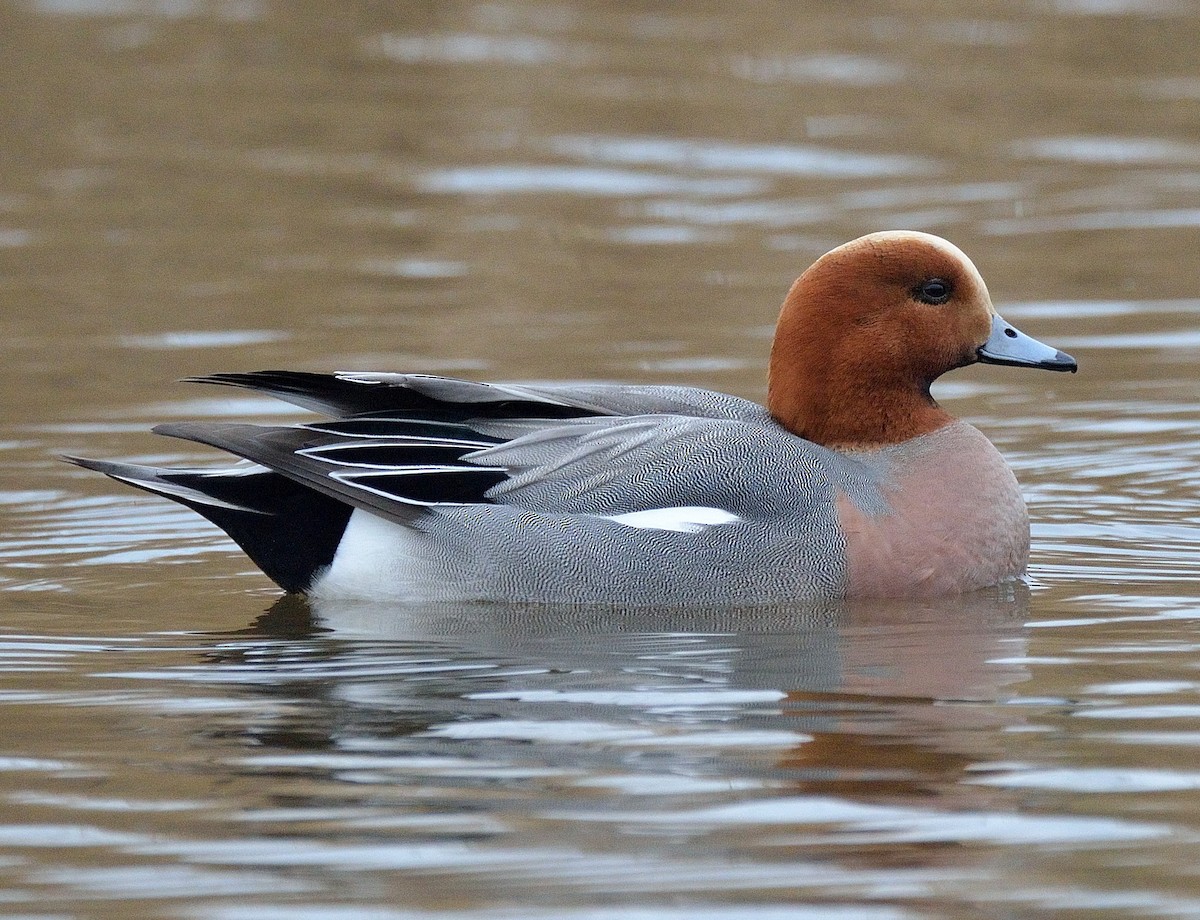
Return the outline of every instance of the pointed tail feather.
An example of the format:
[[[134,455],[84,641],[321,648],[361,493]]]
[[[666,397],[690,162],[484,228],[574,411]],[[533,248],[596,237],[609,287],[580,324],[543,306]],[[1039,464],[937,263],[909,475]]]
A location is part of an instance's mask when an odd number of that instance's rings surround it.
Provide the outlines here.
[[[318,574],[331,563],[351,513],[352,507],[257,465],[210,470],[177,470],[69,456],[62,459],[157,495],[171,499],[199,513],[227,533],[266,574],[286,592],[302,592],[309,588]]]

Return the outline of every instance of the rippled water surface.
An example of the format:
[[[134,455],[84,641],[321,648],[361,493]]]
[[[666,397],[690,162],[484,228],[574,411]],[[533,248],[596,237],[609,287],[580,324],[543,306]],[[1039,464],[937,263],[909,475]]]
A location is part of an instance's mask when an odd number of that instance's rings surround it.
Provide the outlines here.
[[[35,0],[0,3],[0,460],[0,913],[7,917],[164,917],[256,920],[861,918],[1200,917],[1200,111],[1200,12],[1177,0],[675,4],[488,2],[269,5],[255,0]],[[971,367],[938,383],[938,399],[988,433],[1019,472],[1034,520],[1030,585],[961,599],[804,609],[588,611],[505,607],[311,607],[278,594],[221,535],[187,511],[58,462],[58,453],[193,463],[202,449],[146,434],[155,421],[218,417],[286,422],[303,416],[285,406],[172,382],[191,373],[266,368],[407,370],[506,380],[594,379],[692,383],[760,399],[773,320],[788,283],[822,251],[862,233],[897,226],[947,235],[973,256],[1007,318],[1080,358],[1077,377]]]

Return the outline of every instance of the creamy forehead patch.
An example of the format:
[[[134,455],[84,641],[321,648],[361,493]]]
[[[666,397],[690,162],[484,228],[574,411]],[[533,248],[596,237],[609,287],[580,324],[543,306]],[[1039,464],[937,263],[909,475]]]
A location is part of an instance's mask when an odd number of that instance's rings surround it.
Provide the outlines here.
[[[874,241],[917,242],[925,244],[940,251],[948,257],[960,263],[969,277],[973,279],[990,302],[990,295],[982,276],[971,259],[957,246],[945,239],[925,232],[908,230],[879,231],[859,239],[866,241]]]

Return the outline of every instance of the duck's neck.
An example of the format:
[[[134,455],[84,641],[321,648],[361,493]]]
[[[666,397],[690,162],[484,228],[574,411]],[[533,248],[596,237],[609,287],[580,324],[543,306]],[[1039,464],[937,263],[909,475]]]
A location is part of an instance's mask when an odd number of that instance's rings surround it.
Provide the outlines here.
[[[768,408],[772,416],[783,426],[803,438],[833,449],[869,449],[900,443],[935,431],[953,422],[954,418],[938,406],[924,384],[899,384],[858,373],[858,369],[840,367],[833,356],[809,356],[801,366],[794,355],[783,356],[772,352],[768,391]]]

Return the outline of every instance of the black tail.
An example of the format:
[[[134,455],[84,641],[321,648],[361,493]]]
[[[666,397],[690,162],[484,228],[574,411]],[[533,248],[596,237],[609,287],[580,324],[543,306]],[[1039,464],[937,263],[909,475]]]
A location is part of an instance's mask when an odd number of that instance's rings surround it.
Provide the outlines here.
[[[265,573],[286,592],[301,593],[309,588],[320,571],[331,563],[351,513],[351,506],[261,467],[248,466],[211,470],[170,470],[131,464],[64,456],[67,461],[185,505],[224,530]]]

